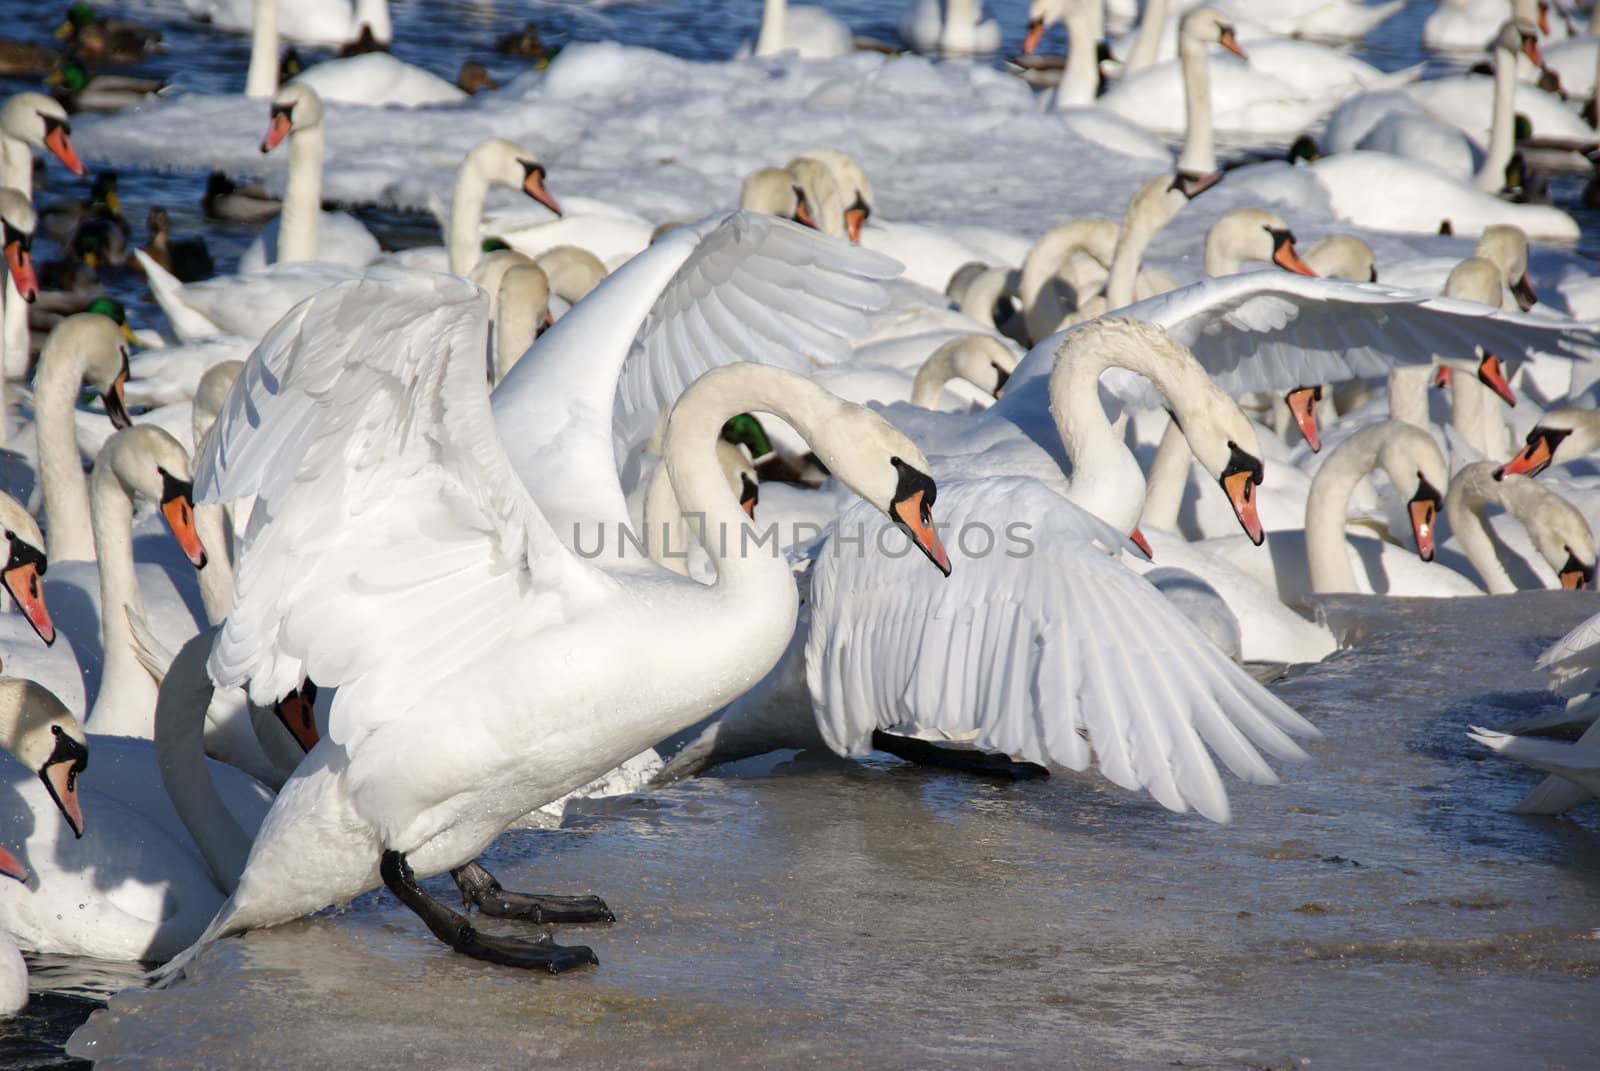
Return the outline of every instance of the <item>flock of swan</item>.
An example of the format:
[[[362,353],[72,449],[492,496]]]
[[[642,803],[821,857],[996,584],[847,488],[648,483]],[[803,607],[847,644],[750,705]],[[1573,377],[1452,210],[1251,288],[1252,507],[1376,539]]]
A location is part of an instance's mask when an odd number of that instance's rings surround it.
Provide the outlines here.
[[[461,95],[424,96],[431,74],[377,52],[319,63],[279,86],[277,42],[389,41],[393,32],[382,0],[185,0],[219,29],[253,33],[247,95],[258,100],[262,152],[289,156],[281,204],[233,273],[183,280],[160,248],[131,251],[175,340],[133,332],[115,302],[56,317],[34,359],[29,315],[42,290],[32,259],[34,164],[84,174],[62,103],[24,91],[0,109],[5,422],[0,708],[6,802],[0,825],[0,1011],[23,1006],[28,981],[16,949],[160,963],[168,979],[211,942],[387,888],[457,953],[550,973],[598,962],[590,947],[484,933],[417,882],[449,872],[470,910],[548,927],[614,922],[601,898],[509,892],[475,859],[506,829],[623,768],[660,783],[774,748],[820,746],[993,775],[1088,769],[1171,810],[1230,819],[1224,773],[1265,785],[1319,733],[1245,667],[1320,661],[1339,648],[1312,595],[1460,597],[1594,585],[1600,505],[1596,329],[1541,305],[1529,277],[1530,242],[1576,237],[1570,215],[1503,196],[1529,167],[1512,126],[1521,111],[1560,153],[1600,138],[1537,80],[1555,49],[1544,4],[1443,2],[1424,35],[1490,53],[1492,78],[1415,83],[1296,36],[1359,38],[1396,4],[1146,1],[1136,30],[1108,41],[1102,0],[1031,0],[1027,51],[1059,20],[1070,40],[1054,103],[1115,146],[1181,135],[1183,148],[1112,217],[1078,215],[1026,242],[980,223],[957,228],[885,219],[865,167],[835,146],[782,151],[742,176],[738,201],[648,221],[563,192],[562,165],[504,137],[484,137],[459,160],[438,246],[389,253],[357,218],[323,208],[324,170],[339,153],[325,101],[451,108]],[[1553,814],[1600,796],[1600,614],[1541,657],[1562,711],[1472,739],[1549,775],[1520,807]],[[917,0],[901,30],[915,48],[953,53],[993,51],[1000,29],[975,0]],[[828,56],[860,44],[826,12],[766,0],[753,55]],[[1215,135],[1292,136],[1321,119],[1325,155],[1311,164],[1219,161]],[[1433,233],[1444,222],[1473,245],[1452,259],[1380,256],[1366,228]],[[1277,211],[1317,185],[1348,226],[1306,246]],[[1205,236],[1176,263],[1149,258],[1164,230],[1202,211]],[[533,218],[489,205],[508,195],[538,208]],[[1121,79],[1101,92],[1103,44]],[[1559,122],[1523,101],[1543,92]]]

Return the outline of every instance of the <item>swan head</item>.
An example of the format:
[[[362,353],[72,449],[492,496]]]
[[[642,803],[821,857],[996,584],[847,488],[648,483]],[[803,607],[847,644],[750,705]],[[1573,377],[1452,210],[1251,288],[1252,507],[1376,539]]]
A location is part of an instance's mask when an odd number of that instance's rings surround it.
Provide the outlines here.
[[[6,134],[21,140],[34,149],[49,151],[74,175],[81,177],[86,174],[86,168],[76,153],[71,140],[71,126],[65,108],[55,99],[37,92],[23,92],[11,96],[0,113],[0,127]]]
[[[468,157],[469,165],[478,169],[489,182],[522,191],[528,196],[549,209],[557,216],[563,215],[559,205],[545,187],[546,169],[529,151],[505,139],[493,138],[481,142],[472,149]]]
[[[1537,476],[1552,464],[1562,464],[1588,454],[1600,446],[1600,435],[1595,425],[1593,410],[1556,409],[1546,413],[1536,426],[1528,432],[1523,449],[1495,472],[1496,479],[1514,475]]]
[[[547,278],[550,293],[573,305],[588,295],[608,274],[605,264],[590,251],[572,245],[559,245],[543,251],[534,259],[534,263],[542,270]]]
[[[815,228],[810,216],[810,207],[804,204],[804,196],[793,175],[780,168],[762,168],[748,174],[742,183],[740,209],[786,218]]]
[[[1507,224],[1496,224],[1485,228],[1475,246],[1474,257],[1486,260],[1498,270],[1501,281],[1509,288],[1523,311],[1529,311],[1538,301],[1527,275],[1528,259],[1528,241],[1525,233],[1518,226]],[[1496,300],[1486,303],[1499,305],[1497,285]]]
[[[1202,46],[1213,43],[1218,44],[1241,59],[1248,59],[1247,55],[1238,43],[1234,25],[1224,13],[1213,7],[1200,7],[1191,10],[1182,18],[1179,28],[1180,45],[1191,42]]]
[[[321,126],[324,116],[324,110],[319,95],[309,86],[297,83],[290,83],[279,90],[270,102],[269,127],[260,147],[262,153],[268,153],[295,132]]]
[[[1352,235],[1330,235],[1320,240],[1304,253],[1304,262],[1321,277],[1341,279],[1356,282],[1378,282],[1375,252],[1368,243]]]
[[[46,545],[38,524],[22,505],[9,495],[0,493],[0,531],[4,534],[6,561],[0,568],[0,582],[39,637],[47,646],[53,644],[56,634],[45,600],[40,580],[47,570]]]
[[[38,286],[31,255],[31,242],[36,223],[36,216],[29,198],[13,188],[0,188],[0,234],[3,238],[3,247],[5,263],[19,294],[25,301],[32,303],[38,296]]]
[[[155,425],[142,424],[118,432],[107,439],[96,465],[105,464],[131,497],[156,502],[165,521],[186,557],[196,569],[205,568],[207,556],[195,525],[191,466],[187,451],[168,433]]]
[[[1226,213],[1208,230],[1205,249],[1208,274],[1221,275],[1236,273],[1242,261],[1268,262],[1293,273],[1313,277],[1317,274],[1298,254],[1293,233],[1282,219],[1274,213],[1257,208],[1239,208]]]
[[[844,223],[847,235],[852,243],[859,244],[861,231],[872,213],[875,199],[871,184],[864,170],[854,158],[840,149],[806,149],[787,165],[791,170],[799,159],[811,159],[821,164],[827,169],[842,200],[849,202],[844,206]]]
[[[925,362],[914,379],[911,404],[927,407],[934,406],[944,385],[952,379],[962,379],[997,399],[1001,396],[1005,385],[1017,365],[1017,357],[997,339],[988,335],[973,333],[955,337],[942,344]]]
[[[1522,523],[1539,554],[1557,575],[1562,588],[1570,590],[1588,589],[1594,587],[1596,551],[1593,533],[1583,514],[1562,496],[1526,476],[1496,477],[1495,489],[1482,497],[1489,501],[1498,501]],[[1483,462],[1466,467],[1474,478],[1480,478],[1491,463]]]
[[[99,394],[113,427],[121,429],[130,427],[132,423],[125,401],[124,392],[129,373],[129,349],[126,326],[99,312],[84,312],[67,317],[54,328],[46,342],[40,358],[41,367],[64,359],[82,362],[82,382]]]
[[[1544,63],[1538,45],[1539,28],[1534,22],[1524,19],[1513,18],[1505,22],[1500,28],[1490,48],[1497,52],[1506,52],[1514,56],[1519,52],[1528,58],[1536,68],[1543,69]]]
[[[33,681],[8,677],[0,679],[0,745],[39,777],[76,836],[82,837],[84,821],[78,795],[77,779],[88,765],[88,751],[84,732],[78,721],[50,691]]]
[[[845,238],[845,220],[839,189],[826,165],[814,159],[803,157],[795,160],[784,170],[792,176],[797,203],[795,220],[834,237]]]
[[[1424,562],[1433,560],[1436,542],[1436,519],[1443,505],[1443,491],[1450,483],[1449,471],[1436,443],[1428,432],[1407,424],[1391,422],[1385,426],[1384,437],[1377,456],[1377,465],[1382,468],[1397,491],[1407,499],[1407,509],[1418,554]]]

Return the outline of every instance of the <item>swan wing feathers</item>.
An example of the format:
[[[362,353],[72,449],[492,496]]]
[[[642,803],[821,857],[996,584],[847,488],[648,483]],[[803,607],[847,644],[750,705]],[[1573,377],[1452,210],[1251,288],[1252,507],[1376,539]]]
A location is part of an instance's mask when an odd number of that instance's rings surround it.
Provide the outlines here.
[[[1148,790],[1162,805],[1177,812],[1192,808],[1219,822],[1230,817],[1227,797],[1207,746],[1235,774],[1256,784],[1277,782],[1261,751],[1283,759],[1305,757],[1291,736],[1317,736],[1313,727],[1219,652],[1146,581],[1105,553],[1123,542],[1115,531],[1032,479],[998,478],[945,485],[937,501],[954,567],[948,579],[937,578],[914,551],[896,558],[897,540],[879,536],[881,515],[853,506],[841,516],[834,538],[816,564],[812,585],[813,623],[807,651],[808,681],[824,740],[841,755],[868,752],[872,730],[906,725],[950,731],[977,731],[976,746],[1076,770],[1086,769],[1093,754],[1103,775],[1123,788]],[[864,532],[858,544],[842,545],[836,532]]]
[[[1589,360],[1600,356],[1600,336],[1591,326],[1503,311],[1485,305],[1383,285],[1304,277],[1274,269],[1204,280],[1127,307],[1118,314],[1160,325],[1190,348],[1218,385],[1231,395],[1386,375],[1394,364],[1429,363],[1433,356],[1473,360],[1479,347],[1508,361],[1538,352]],[[1147,381],[1130,373],[1112,372],[1103,381],[1123,400],[1146,407],[1159,403]]]
[[[430,699],[413,674],[386,672],[378,665],[430,665],[434,683],[474,669],[513,623],[520,635],[562,622],[611,585],[564,548],[513,473],[491,422],[484,366],[487,306],[481,291],[466,281],[442,275],[375,268],[362,279],[337,285],[295,307],[257,346],[231,391],[195,472],[197,497],[204,502],[258,495],[239,556],[235,601],[208,663],[217,683],[248,684],[253,699],[268,704],[309,678],[338,689],[327,735],[345,746]]]
[[[1582,622],[1543,652],[1536,662],[1536,667],[1547,672],[1553,689],[1563,695],[1574,695],[1593,690],[1593,671],[1600,667],[1600,613]]]
[[[617,427],[654,426],[653,414],[670,408],[688,385],[714,366],[752,360],[802,373],[849,358],[853,340],[869,330],[868,314],[882,310],[889,301],[885,283],[904,269],[897,261],[770,216],[741,212],[696,228],[702,235],[697,245],[657,297],[632,344],[617,387]],[[651,415],[647,422],[635,417],[640,411]]]

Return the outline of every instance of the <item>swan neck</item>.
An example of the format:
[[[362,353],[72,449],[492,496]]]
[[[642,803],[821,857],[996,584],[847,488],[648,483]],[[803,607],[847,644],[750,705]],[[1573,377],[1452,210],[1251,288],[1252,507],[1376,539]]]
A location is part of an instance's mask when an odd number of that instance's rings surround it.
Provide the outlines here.
[[[1071,465],[1071,481],[1067,498],[1127,535],[1136,526],[1144,499],[1145,481],[1138,464],[1114,430],[1100,402],[1098,380],[1107,367],[1128,366],[1107,356],[1102,349],[1085,352],[1064,350],[1050,376],[1049,391],[1051,411]]]
[[[233,601],[233,581],[229,540],[227,536],[227,519],[224,506],[216,504],[202,504],[194,507],[193,515],[197,533],[207,553],[207,564],[198,571],[198,585],[207,620],[213,626],[220,625],[231,609]]]
[[[1169,420],[1149,468],[1144,506],[1139,520],[1140,526],[1170,531],[1177,530],[1178,518],[1192,466],[1192,450],[1176,421]]]
[[[1451,424],[1478,453],[1486,457],[1498,458],[1508,453],[1509,437],[1503,413],[1503,404],[1497,395],[1476,378],[1475,370],[1457,368],[1451,380]]]
[[[1180,172],[1208,174],[1218,170],[1213,136],[1208,61],[1205,45],[1180,34],[1179,43],[1180,63],[1184,89],[1186,123],[1184,145],[1177,165]]]
[[[764,0],[762,18],[754,52],[755,56],[771,56],[780,53],[784,47],[784,27],[786,12],[786,0]]]
[[[1108,309],[1120,309],[1135,302],[1137,279],[1143,257],[1154,237],[1181,207],[1185,199],[1177,190],[1166,189],[1159,193],[1142,190],[1134,197],[1125,216],[1106,282],[1105,295]],[[1155,200],[1148,199],[1153,193]]]
[[[689,576],[687,553],[690,547],[688,526],[678,506],[666,465],[662,463],[655,467],[648,484],[642,517],[647,555],[656,563],[680,575]]]
[[[251,50],[244,95],[256,99],[270,99],[277,91],[278,71],[277,0],[254,0]]]
[[[1515,120],[1514,112],[1516,80],[1517,54],[1497,45],[1494,57],[1494,88],[1492,121],[1489,140],[1484,159],[1476,178],[1477,187],[1487,192],[1497,193],[1505,186],[1506,169],[1512,158]]]
[[[448,256],[451,273],[463,277],[470,274],[482,257],[479,232],[489,184],[487,177],[473,154],[469,154],[462,162],[458,169],[451,209]]]
[[[540,304],[533,301],[501,300],[494,323],[496,383],[503,379],[534,343],[540,321],[548,308],[548,303]]]
[[[33,191],[33,159],[31,146],[25,140],[0,130],[0,166],[0,185],[9,186],[31,198]]]
[[[1145,0],[1140,18],[1139,30],[1134,46],[1125,65],[1125,72],[1131,72],[1154,64],[1159,54],[1159,47],[1167,21],[1168,5],[1167,0]]]
[[[104,660],[100,690],[88,723],[94,732],[151,738],[156,685],[137,657],[128,612],[144,616],[133,557],[132,520],[133,500],[104,450],[91,479],[92,519],[100,582],[101,637]]]
[[[1335,450],[1313,477],[1306,506],[1305,536],[1312,589],[1317,594],[1357,592],[1357,587],[1346,544],[1345,523],[1350,498],[1359,482],[1376,466],[1384,425],[1378,425],[1350,437]]]
[[[1489,532],[1484,512],[1488,500],[1477,480],[1455,480],[1446,496],[1445,511],[1455,538],[1490,594],[1512,594],[1518,590],[1500,560]],[[1496,500],[1501,505],[1509,504]]]
[[[1071,107],[1090,106],[1094,104],[1099,86],[1098,57],[1098,38],[1094,33],[1094,20],[1086,5],[1079,3],[1072,3],[1067,6],[1065,17],[1068,35],[1068,46],[1065,70],[1057,90],[1056,107]]]
[[[956,348],[948,345],[939,347],[923,364],[914,377],[909,404],[922,408],[930,409],[936,406],[947,383],[958,375],[955,359]]]
[[[47,521],[47,554],[50,562],[93,561],[96,557],[96,540],[92,529],[89,490],[78,449],[73,416],[87,361],[85,354],[55,343],[54,338],[46,344],[35,378],[35,425],[40,473]]]
[[[1427,431],[1431,425],[1428,400],[1429,383],[1434,373],[1434,365],[1405,365],[1393,367],[1388,378],[1388,395],[1391,419]]]
[[[277,263],[319,260],[319,221],[325,136],[323,124],[318,124],[294,131],[289,139],[289,174],[281,213]]]
[[[207,628],[189,639],[174,658],[159,689],[154,713],[154,744],[163,785],[178,814],[198,846],[218,888],[226,895],[233,893],[247,861],[251,840],[232,816],[215,787],[204,750],[205,715],[214,691],[205,666],[215,632]]]

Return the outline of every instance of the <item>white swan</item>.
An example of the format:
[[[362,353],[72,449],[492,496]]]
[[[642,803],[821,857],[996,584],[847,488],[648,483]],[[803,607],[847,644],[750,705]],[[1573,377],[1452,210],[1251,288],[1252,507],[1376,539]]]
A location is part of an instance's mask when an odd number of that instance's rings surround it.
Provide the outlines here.
[[[786,0],[764,0],[761,19],[756,40],[753,47],[753,55],[759,57],[774,56],[791,51],[806,59],[824,59],[847,55],[854,50],[854,39],[849,27],[824,9],[808,5],[791,7]],[[735,57],[752,54],[748,42]]]
[[[1252,781],[1276,780],[1255,746],[1283,758],[1302,754],[1289,737],[1316,731],[1240,673],[1157,593],[1111,558],[1138,514],[1139,469],[1107,422],[1093,385],[1109,366],[1149,376],[1172,403],[1249,526],[1250,485],[1261,469],[1249,462],[1254,436],[1235,405],[1209,384],[1196,362],[1155,327],[1103,318],[1068,334],[1049,379],[1056,428],[1072,460],[1068,491],[1024,477],[962,478],[981,458],[952,461],[940,505],[955,531],[985,533],[968,544],[954,541],[960,563],[947,585],[929,590],[898,561],[899,553],[864,513],[849,508],[839,518],[814,567],[809,635],[797,639],[791,658],[803,662],[816,713],[790,696],[799,673],[793,668],[737,703],[685,756],[695,764],[817,737],[840,754],[861,754],[875,746],[897,746],[877,731],[897,727],[977,734],[977,745],[1075,769],[1086,769],[1093,751],[1105,776],[1129,789],[1147,788],[1163,806],[1227,820],[1228,800],[1204,744],[1209,742],[1232,770]],[[686,772],[685,762],[674,762],[668,776]]]
[[[387,45],[393,41],[393,29],[387,0],[277,0],[277,30],[284,37],[303,44],[337,47],[357,41],[364,27],[369,28],[376,43]],[[191,16],[228,31],[250,33],[254,27],[256,18],[256,0],[183,0],[184,6]]]
[[[1389,0],[1383,3],[1368,4],[1355,0],[1218,0],[1218,7],[1231,14],[1251,21],[1282,35],[1300,35],[1308,37],[1353,40],[1360,38],[1404,8],[1403,0]]]
[[[1571,742],[1517,736],[1473,725],[1467,735],[1479,743],[1513,760],[1549,775],[1525,798],[1512,808],[1513,813],[1532,814],[1559,814],[1590,801],[1600,794],[1600,722],[1590,724],[1577,741]]]
[[[1535,553],[1523,561],[1524,568],[1531,567],[1542,586],[1552,586],[1541,574],[1544,565],[1560,589],[1581,589],[1593,586],[1596,555],[1594,535],[1581,513],[1557,493],[1527,477],[1498,475],[1493,462],[1478,462],[1464,466],[1453,476],[1445,504],[1455,541],[1460,544],[1489,594],[1509,594],[1520,590],[1497,551],[1484,514],[1487,505],[1501,506],[1525,531]]]
[[[193,283],[183,283],[137,248],[134,252],[144,270],[150,289],[179,339],[187,344],[230,334],[254,344],[296,303],[333,285],[361,276],[361,268],[318,261],[279,263],[263,270],[213,278]]]
[[[1489,46],[1508,16],[1536,21],[1540,32],[1550,35],[1551,27],[1544,0],[1442,0],[1422,25],[1421,39],[1424,47],[1433,50],[1480,51]]]
[[[468,93],[425,69],[398,60],[385,50],[322,61],[301,72],[292,80],[315,89],[323,100],[344,103],[415,107],[464,101]],[[279,62],[279,7],[293,0],[254,0],[251,50],[244,95],[260,99],[271,98],[278,88]]]
[[[858,404],[906,402],[921,409],[945,408],[970,409],[974,393],[989,400],[1000,395],[1019,357],[992,335],[969,333],[953,336],[934,349],[914,375],[897,368],[854,361],[818,370],[811,378],[837,396]],[[950,405],[941,404],[948,397]]]
[[[1587,457],[1600,449],[1600,412],[1584,409],[1561,408],[1548,411],[1539,418],[1536,424],[1527,434],[1524,447],[1501,467],[1500,474],[1536,476],[1552,465],[1562,465]]]
[[[998,18],[984,18],[983,0],[912,0],[899,22],[900,38],[913,49],[927,53],[939,52],[958,55],[992,53],[1000,48],[1003,32]]]
[[[109,318],[95,313],[78,313],[62,321],[50,334],[42,351],[34,381],[35,427],[38,464],[51,561],[59,566],[70,561],[94,561],[96,554],[92,533],[89,492],[76,441],[72,416],[81,390],[87,385],[100,396],[111,424],[118,429],[130,426],[124,395],[129,366],[128,345],[121,327]]]
[[[0,186],[13,188],[31,199],[33,188],[33,151],[47,151],[73,174],[80,177],[86,174],[86,169],[76,153],[70,137],[71,128],[65,108],[51,97],[35,92],[25,92],[12,95],[0,111]],[[7,277],[0,281],[4,288],[4,376],[18,380],[25,379],[31,357],[27,305],[8,272]]]
[[[0,348],[5,338],[6,298],[12,290],[18,291],[20,310],[14,314],[27,318],[26,308],[37,296],[39,288],[32,262],[31,247],[33,234],[37,222],[31,199],[20,191],[0,185],[0,248],[5,264],[0,293]],[[3,366],[3,349],[0,349],[0,444],[4,444],[11,435],[11,420],[7,379]]]
[[[237,601],[209,662],[215,679],[249,683],[253,696],[279,696],[307,677],[338,687],[326,734],[285,786],[256,839],[239,885],[205,935],[209,938],[282,922],[384,883],[459,951],[503,963],[557,970],[594,960],[588,950],[482,936],[416,886],[413,876],[464,865],[512,821],[698,719],[754,683],[782,652],[792,629],[797,596],[787,567],[764,554],[712,553],[719,580],[709,588],[666,572],[591,565],[566,548],[519,482],[492,428],[481,359],[486,344],[483,297],[465,280],[374,272],[366,280],[321,294],[279,325],[248,362],[201,466],[208,498],[255,494],[274,520],[253,526],[241,552]],[[943,565],[944,553],[931,529],[934,488],[919,450],[880,418],[781,370],[744,365],[708,372],[678,400],[669,423],[666,464],[680,501],[726,531],[744,531],[745,520],[710,449],[725,419],[751,409],[774,412],[804,431],[831,470],[912,530],[930,557]],[[416,656],[408,634],[446,668],[434,687],[476,689],[482,700],[461,728],[479,744],[441,750],[431,692],[402,667]],[[696,634],[697,658],[655,643],[628,676],[583,666],[580,652],[614,645],[630,627],[657,637]],[[373,479],[352,481],[340,447],[331,455],[295,427],[316,427],[350,447],[376,432]],[[435,629],[441,581],[489,628]],[[296,517],[329,516],[342,518],[308,546]],[[367,330],[330,335],[327,326],[360,310]],[[537,677],[543,699],[530,707],[524,685]],[[377,595],[363,576],[401,581]],[[481,666],[493,664],[500,683],[484,690]],[[592,718],[596,702],[612,713]]]
[[[382,250],[368,229],[348,213],[324,212],[320,204],[325,136],[323,106],[315,90],[308,86],[291,82],[272,97],[269,129],[260,146],[265,154],[287,139],[289,146],[289,174],[281,210],[240,258],[239,270],[245,274],[279,263],[322,261],[361,267],[378,258]]]
[[[0,888],[0,929],[12,933],[23,947],[35,951],[125,961],[166,959],[199,936],[236,880],[249,850],[250,832],[260,825],[272,793],[236,769],[204,758],[201,727],[212,689],[203,664],[212,639],[209,631],[186,644],[162,684],[154,742],[99,734],[77,738],[93,760],[77,784],[83,808],[94,818],[79,839],[67,838],[56,822],[36,822],[21,848],[32,874],[27,884]],[[32,777],[8,770],[3,786],[39,815],[49,804]]]

